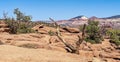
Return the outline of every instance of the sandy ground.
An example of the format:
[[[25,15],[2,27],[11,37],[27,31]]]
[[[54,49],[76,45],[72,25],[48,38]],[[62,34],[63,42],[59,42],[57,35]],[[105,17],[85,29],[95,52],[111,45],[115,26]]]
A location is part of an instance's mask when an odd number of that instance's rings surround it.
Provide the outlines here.
[[[9,45],[0,45],[0,62],[86,62],[85,59],[80,57],[80,56],[73,54],[65,53],[57,51],[53,51],[44,49],[30,49],[18,47]]]

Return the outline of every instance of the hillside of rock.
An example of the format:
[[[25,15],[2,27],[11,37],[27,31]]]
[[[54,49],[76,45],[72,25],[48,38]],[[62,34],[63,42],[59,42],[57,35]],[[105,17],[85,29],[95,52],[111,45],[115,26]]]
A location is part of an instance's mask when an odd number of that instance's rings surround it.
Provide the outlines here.
[[[48,32],[51,30],[56,31],[56,28],[44,26],[42,25],[38,25],[32,28],[40,33],[36,33],[20,34],[12,34],[0,32],[0,61],[3,62],[120,62],[120,46],[116,46],[115,44],[109,42],[109,39],[103,39],[105,40],[101,42],[103,43],[97,44],[92,44],[84,41],[80,46],[79,53],[80,53],[79,55],[71,53],[68,53],[65,48],[66,48],[65,46],[56,35],[50,35]],[[81,32],[76,28],[64,27],[66,28],[61,28],[61,34],[63,39],[68,43],[72,45],[75,45],[75,42],[79,40],[78,35],[82,36],[81,35]],[[3,28],[3,27],[4,26],[0,27]]]

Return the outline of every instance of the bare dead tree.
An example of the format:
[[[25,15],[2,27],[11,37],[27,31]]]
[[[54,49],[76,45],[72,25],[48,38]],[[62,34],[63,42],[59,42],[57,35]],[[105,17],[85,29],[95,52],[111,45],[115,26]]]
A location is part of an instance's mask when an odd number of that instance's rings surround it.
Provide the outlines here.
[[[79,54],[79,49],[80,45],[83,41],[85,36],[85,29],[86,25],[84,24],[83,30],[82,33],[82,37],[81,37],[78,35],[79,40],[76,42],[76,47],[66,42],[62,37],[60,31],[60,25],[58,25],[52,18],[48,18],[53,22],[54,22],[55,25],[57,30],[57,36],[62,42],[66,47],[65,49],[69,52],[72,53]]]
[[[7,17],[8,14],[9,13],[4,11],[3,14],[3,19],[6,20],[7,20],[8,16]]]
[[[78,35],[79,40],[76,42],[76,49],[77,49],[75,53],[78,54],[79,54],[79,49],[81,44],[84,40],[85,36],[85,32],[86,24],[84,24],[82,31],[82,36],[81,37]]]

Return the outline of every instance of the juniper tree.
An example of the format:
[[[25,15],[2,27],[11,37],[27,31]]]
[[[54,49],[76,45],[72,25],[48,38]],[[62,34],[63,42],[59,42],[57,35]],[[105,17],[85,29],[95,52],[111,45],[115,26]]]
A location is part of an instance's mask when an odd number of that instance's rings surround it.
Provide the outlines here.
[[[31,16],[27,16],[18,9],[20,8],[16,8],[15,10],[14,8],[14,13],[16,16],[16,20],[26,22],[31,21],[32,17]]]
[[[100,40],[104,40],[103,39],[100,32],[100,28],[99,25],[98,27],[99,23],[98,21],[93,21],[89,20],[88,23],[87,27],[86,28],[86,33],[87,35],[85,40],[91,43],[100,43],[102,41]]]

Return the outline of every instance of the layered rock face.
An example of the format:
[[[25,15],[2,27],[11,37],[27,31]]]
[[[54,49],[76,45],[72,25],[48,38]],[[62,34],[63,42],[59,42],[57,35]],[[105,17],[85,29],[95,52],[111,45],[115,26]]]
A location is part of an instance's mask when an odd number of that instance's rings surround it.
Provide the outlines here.
[[[9,29],[7,24],[3,21],[0,21],[0,33],[6,32],[7,33],[11,30]]]
[[[50,31],[56,32],[56,28],[44,26],[45,25],[38,25],[34,27],[33,28],[33,29],[39,31],[37,32],[41,32],[40,33],[36,33],[22,34],[5,34],[2,32],[9,32],[9,29],[7,25],[2,21],[0,21],[0,29],[5,29],[2,31],[0,31],[1,32],[0,39],[0,44],[11,45],[20,47],[40,49],[45,49],[50,50],[54,52],[55,51],[63,52],[66,56],[66,53],[69,53],[65,50],[65,46],[56,35],[51,36],[47,33]],[[81,58],[82,56],[83,60],[79,60],[79,57],[78,60],[77,58],[78,62],[120,62],[120,46],[117,46],[109,42],[109,39],[104,39],[101,44],[92,44],[84,41],[80,46],[79,52],[81,53],[79,55],[75,55],[75,57],[79,56]],[[60,29],[61,33],[62,36],[65,41],[70,44],[74,46],[76,41],[78,41],[78,36],[76,35],[80,35],[81,37],[81,32],[76,28],[65,27]],[[43,34],[39,34],[41,33],[42,33]],[[4,51],[3,49],[2,51]],[[57,54],[59,54],[58,52]],[[63,62],[62,60],[61,62]],[[77,62],[76,60],[75,62]]]
[[[86,42],[82,44],[81,43],[80,50],[80,54],[81,56],[85,56],[89,58],[94,57],[100,58],[105,62],[119,62],[120,60],[120,49],[116,49],[120,47],[119,46],[115,46],[115,45],[109,42],[109,39],[105,39],[101,44],[94,44],[86,43]]]
[[[79,16],[72,18],[68,20],[61,20],[56,23],[69,26],[73,26],[71,27],[76,26],[74,27],[81,25],[89,23],[88,22],[88,20],[92,20],[99,21],[100,22],[100,26],[102,26],[106,25],[111,27],[115,29],[120,29],[120,15],[116,15],[118,16],[114,16],[105,18],[99,18],[94,16],[89,18],[88,18],[84,16]]]
[[[38,32],[43,34],[47,34],[51,31],[52,32],[56,32],[56,28],[46,26],[42,25],[38,25],[32,28],[32,29]],[[64,32],[73,33],[79,33],[80,32],[79,29],[75,28],[67,27],[63,27],[65,28],[60,28],[60,32]]]
[[[80,54],[78,54],[82,57],[87,57],[84,59],[88,61],[92,61],[97,62],[95,61],[102,62],[119,62],[120,60],[120,48],[119,46],[115,46],[115,45],[109,42],[109,39],[104,39],[104,41],[100,44],[92,44],[84,41],[80,46],[80,51],[79,49]],[[62,35],[66,42],[67,41],[69,44],[74,45],[75,45],[75,42],[79,40],[78,39],[77,35],[81,35],[81,34],[77,28],[64,27],[66,28],[61,28],[61,30],[60,30],[62,34]],[[59,39],[59,38],[56,37],[58,36],[49,36],[48,34],[48,38],[45,39],[48,39],[47,42],[48,43],[51,50],[55,50],[63,52],[66,52],[65,48],[64,50],[65,46]],[[47,28],[44,26],[39,25],[39,27],[38,25],[39,29],[37,27],[37,30],[40,30],[37,32],[40,32],[44,30],[42,29],[46,30],[46,34],[50,29],[52,30],[53,29],[55,29],[52,31],[56,32],[56,30],[57,29],[53,28],[52,29],[50,28],[48,26],[49,29],[46,29]],[[99,59],[96,59],[97,58]]]
[[[19,34],[15,35],[14,33],[14,35],[10,34],[6,34],[2,33],[0,37],[0,40],[2,44],[17,46],[23,46],[20,48],[24,47],[29,48],[45,49],[53,51],[57,51],[66,53],[67,51],[65,49],[65,45],[61,42],[57,36],[51,36],[47,34],[37,34],[33,33],[29,34]],[[91,44],[87,42],[83,42],[80,46],[79,53],[80,51],[80,57],[84,57],[84,60],[86,60],[86,62],[94,61],[95,62],[97,61],[102,62],[119,62],[120,60],[120,48],[119,46],[115,46],[115,45],[109,42],[109,39],[105,39],[101,44]],[[69,33],[65,33],[63,34],[62,32],[62,35],[66,42],[72,45],[74,45],[77,40],[78,42],[78,37],[76,36],[80,33],[76,34],[72,33],[67,34]],[[24,46],[25,45],[27,46]]]
[[[32,29],[42,34],[48,34],[49,31],[55,32],[56,30],[56,29],[51,27],[45,26],[41,24],[42,25],[37,25],[34,27]]]

